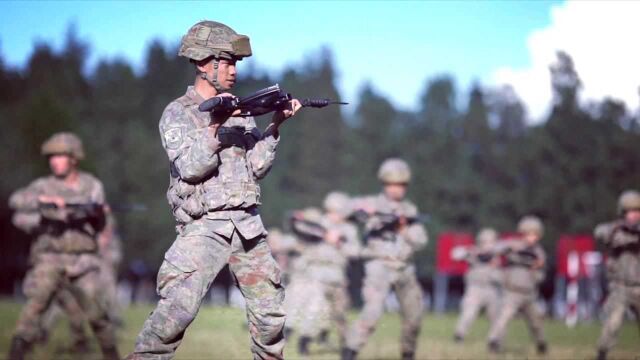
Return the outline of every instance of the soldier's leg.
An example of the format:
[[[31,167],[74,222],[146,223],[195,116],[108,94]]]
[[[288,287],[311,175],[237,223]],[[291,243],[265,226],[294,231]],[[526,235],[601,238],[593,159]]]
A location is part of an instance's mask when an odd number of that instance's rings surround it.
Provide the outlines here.
[[[15,335],[32,344],[37,339],[40,334],[42,323],[42,316],[48,308],[60,286],[62,279],[62,269],[52,261],[43,261],[34,265],[25,278],[24,283],[24,292],[27,297],[27,301],[22,309],[16,326]]]
[[[469,285],[466,290],[461,305],[461,313],[456,326],[455,335],[454,334],[456,341],[461,341],[466,335],[471,325],[472,324],[481,308],[483,299],[479,288],[473,285]]]
[[[166,254],[157,276],[157,291],[160,299],[156,307],[144,324],[142,329],[137,338],[134,353],[127,358],[134,359],[149,359],[160,360],[173,358],[187,328],[196,316],[203,298],[208,290],[214,278],[227,262],[230,252],[230,247],[227,239],[207,230],[207,237],[201,234],[206,231],[192,233],[186,232],[178,236],[173,244]],[[191,223],[197,228],[203,229],[207,225]]]
[[[384,302],[386,297],[390,290],[391,284],[391,279],[383,264],[374,260],[365,265],[365,277],[363,282],[362,295],[364,301],[364,305],[358,318],[351,326],[347,334],[346,343],[346,347],[353,352],[359,351],[364,345],[375,329],[376,325],[384,311]]]
[[[499,314],[501,302],[498,288],[492,285],[487,291],[485,295],[486,296],[484,302],[485,303],[487,316],[491,325],[495,322]]]
[[[531,335],[535,341],[537,346],[538,353],[546,353],[547,349],[546,341],[545,341],[543,333],[543,316],[537,308],[535,304],[535,297],[531,297],[522,307],[523,314]]]
[[[117,340],[115,334],[115,328],[109,319],[103,290],[101,284],[99,270],[95,269],[83,274],[73,280],[69,288],[75,299],[80,305],[90,325],[103,353],[106,358],[119,358],[117,350]]]
[[[229,258],[229,266],[237,281],[239,287],[246,301],[247,316],[252,343],[251,348],[254,359],[283,359],[283,351],[285,343],[283,332],[285,321],[285,313],[283,305],[284,299],[284,289],[281,284],[281,273],[264,236],[249,240],[241,238],[240,234],[236,231],[233,235],[232,244],[232,252]]]
[[[605,354],[614,346],[616,341],[618,332],[622,325],[624,320],[624,317],[628,304],[626,300],[626,296],[624,286],[612,283],[609,284],[609,294],[604,306],[605,318],[602,328],[600,337],[598,341],[598,351]]]
[[[350,300],[346,286],[335,286],[331,288],[331,302],[332,316],[338,335],[340,347],[345,346],[345,341],[347,329],[347,314],[350,304]]]
[[[87,320],[84,312],[81,306],[70,291],[64,290],[58,293],[56,301],[66,316],[69,323],[69,331],[73,350],[79,352],[85,352],[89,350],[89,339],[85,331],[85,321]]]
[[[417,341],[420,330],[424,307],[422,290],[417,280],[413,266],[409,266],[394,285],[394,287],[400,306],[402,321],[401,346],[402,359],[414,359]]]
[[[494,351],[498,350],[501,345],[508,324],[518,311],[523,301],[523,295],[510,291],[506,290],[503,304],[502,305],[501,310],[495,321],[491,327],[488,338],[489,346],[490,350]]]

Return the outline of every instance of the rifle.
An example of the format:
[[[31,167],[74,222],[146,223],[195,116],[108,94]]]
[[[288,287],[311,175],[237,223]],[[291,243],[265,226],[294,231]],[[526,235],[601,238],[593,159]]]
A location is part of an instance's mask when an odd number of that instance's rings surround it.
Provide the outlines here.
[[[239,116],[243,117],[252,116],[257,116],[284,109],[287,103],[293,99],[291,95],[280,88],[278,84],[265,88],[247,96],[238,98],[230,96],[228,97],[213,97],[201,103],[198,108],[202,112],[215,112],[230,113],[238,109],[242,110]],[[312,99],[306,98],[300,100],[301,105],[305,107],[322,108],[332,104],[346,105],[349,103],[336,101],[328,99]]]
[[[372,218],[376,218],[380,224],[369,231],[371,233],[377,232],[394,231],[400,224],[401,216],[391,213],[375,212],[370,214],[363,210],[357,210],[351,215],[350,219],[361,224],[365,224]],[[426,214],[418,214],[414,216],[406,217],[408,226],[417,223],[425,223],[430,220],[430,216]]]

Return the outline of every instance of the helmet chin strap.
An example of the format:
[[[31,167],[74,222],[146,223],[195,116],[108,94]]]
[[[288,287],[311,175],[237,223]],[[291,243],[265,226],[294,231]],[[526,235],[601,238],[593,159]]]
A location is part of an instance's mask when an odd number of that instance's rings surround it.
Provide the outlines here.
[[[221,93],[230,90],[221,86],[217,79],[218,77],[218,73],[219,61],[216,57],[213,60],[213,68],[214,66],[213,75],[211,79],[206,72],[200,72],[200,77],[205,80],[209,83],[215,88],[218,93]]]

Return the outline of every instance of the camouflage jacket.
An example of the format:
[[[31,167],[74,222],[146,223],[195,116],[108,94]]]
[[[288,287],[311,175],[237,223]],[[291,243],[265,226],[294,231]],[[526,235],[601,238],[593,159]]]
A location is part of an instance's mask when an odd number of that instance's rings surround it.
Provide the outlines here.
[[[73,209],[41,208],[37,198],[41,195],[60,196],[68,203],[89,204],[105,204],[105,197],[102,183],[90,174],[83,172],[79,172],[78,187],[70,187],[61,180],[53,176],[38,178],[25,188],[20,189],[13,193],[9,200],[9,205],[15,212],[13,218],[14,225],[26,232],[34,235],[38,238],[31,248],[32,260],[38,253],[49,252],[80,253],[97,251],[97,236],[104,226],[105,220],[103,213],[95,214],[89,217],[79,214],[74,214]]]
[[[640,235],[638,226],[634,229],[625,225],[623,221],[615,221],[609,223],[601,224],[596,227],[594,232],[595,238],[603,243],[606,247],[608,256],[606,262],[607,276],[610,281],[621,283],[630,286],[640,286]]]
[[[500,283],[500,278],[501,272],[498,266],[499,258],[496,253],[488,249],[486,250],[475,247],[470,251],[468,251],[464,259],[464,260],[468,262],[470,267],[465,276],[465,281],[467,285],[495,285]]]
[[[272,165],[278,141],[271,133],[260,133],[252,117],[231,117],[221,126],[226,128],[241,129],[247,141],[247,146],[226,145],[216,138],[217,147],[209,147],[207,139],[209,135],[207,128],[211,120],[211,114],[198,111],[198,105],[205,100],[190,86],[185,95],[170,103],[164,111],[159,126],[162,142],[170,161],[170,181],[167,197],[178,224],[187,224],[204,216],[208,218],[220,221],[219,228],[221,235],[230,236],[236,227],[244,237],[250,239],[266,233],[256,207],[260,204],[260,188],[256,181],[266,176]]]
[[[374,215],[370,217],[364,226],[364,236],[366,244],[361,253],[361,257],[373,259],[380,259],[392,267],[400,268],[406,266],[415,252],[426,246],[428,239],[427,231],[421,223],[416,222],[411,224],[400,234],[397,229],[387,228],[380,231],[380,219]],[[383,194],[352,199],[354,210],[367,208],[381,214],[390,214],[411,218],[418,216],[418,208],[408,200],[399,202],[390,200]]]
[[[503,255],[505,259],[504,278],[504,287],[508,290],[525,293],[535,293],[539,284],[544,278],[544,268],[546,264],[546,255],[544,249],[540,244],[530,245],[523,240],[515,239],[513,240],[503,241],[496,245],[497,252]]]

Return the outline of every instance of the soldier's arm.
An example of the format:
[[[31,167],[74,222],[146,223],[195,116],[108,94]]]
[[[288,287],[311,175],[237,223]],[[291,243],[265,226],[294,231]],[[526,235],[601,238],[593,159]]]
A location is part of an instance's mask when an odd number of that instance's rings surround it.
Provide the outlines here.
[[[605,244],[605,245],[609,243],[612,234],[614,230],[618,224],[615,222],[610,222],[608,223],[604,223],[597,225],[594,231],[594,238],[599,241]]]
[[[9,206],[12,210],[19,211],[34,211],[34,212],[39,210],[39,203],[38,198],[42,193],[40,185],[40,181],[36,180],[26,187],[18,190],[11,195],[9,199]]]
[[[159,127],[163,146],[170,160],[174,165],[181,179],[187,182],[198,182],[215,170],[219,163],[217,154],[220,144],[213,131],[208,127],[198,129],[186,113],[184,107],[173,101],[165,110],[160,121]]]
[[[402,235],[406,240],[408,244],[412,247],[414,251],[418,251],[427,245],[428,241],[428,234],[425,227],[422,224],[416,223],[409,225]]]
[[[280,139],[279,135],[277,135],[272,126],[269,126],[256,143],[253,148],[249,150],[247,155],[253,174],[256,179],[262,179],[267,175],[271,168],[275,159],[276,149]],[[251,126],[255,126],[255,122],[251,118]]]

